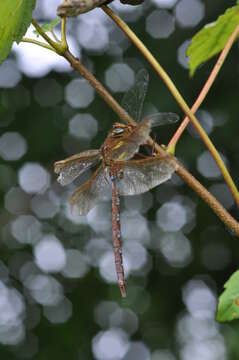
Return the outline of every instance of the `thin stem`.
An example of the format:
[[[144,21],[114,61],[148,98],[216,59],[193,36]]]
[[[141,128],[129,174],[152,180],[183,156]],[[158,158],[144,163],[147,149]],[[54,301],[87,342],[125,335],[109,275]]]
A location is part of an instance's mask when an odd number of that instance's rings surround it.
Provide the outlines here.
[[[194,104],[193,105],[190,112],[194,113],[196,112],[208,93],[217,76],[233,44],[239,33],[239,23],[229,38],[216,63],[208,79]],[[171,139],[168,145],[169,150],[170,149],[174,149],[180,137],[190,121],[188,117],[186,116],[181,124]]]
[[[50,50],[54,52],[56,52],[56,50],[49,45],[42,42],[38,41],[34,39],[28,38],[26,38],[26,37],[22,39],[21,42],[31,43],[42,47]]]
[[[66,36],[66,19],[67,18],[63,17],[61,23],[61,39],[62,43],[66,50],[68,49],[68,46]]]
[[[60,42],[60,41],[57,37],[54,31],[52,29],[51,33],[56,42]]]
[[[188,106],[176,87],[168,75],[150,52],[143,43],[128,26],[124,21],[120,18],[106,5],[102,5],[103,11],[112,19],[139,50],[144,56],[164,82],[175,99],[184,112],[189,118],[200,136],[205,145],[208,149],[216,162],[231,192],[238,207],[239,207],[239,193],[234,182],[231,177],[224,163],[215,147],[202,127]]]
[[[55,44],[56,45],[54,41],[45,33],[37,22],[33,17],[32,19],[32,23],[41,36],[54,48],[55,48]]]
[[[41,36],[50,44],[52,48],[54,48],[59,55],[60,55],[64,54],[65,50],[64,46],[60,43],[54,41],[43,31],[41,27],[37,22],[36,20],[32,18],[32,23]]]

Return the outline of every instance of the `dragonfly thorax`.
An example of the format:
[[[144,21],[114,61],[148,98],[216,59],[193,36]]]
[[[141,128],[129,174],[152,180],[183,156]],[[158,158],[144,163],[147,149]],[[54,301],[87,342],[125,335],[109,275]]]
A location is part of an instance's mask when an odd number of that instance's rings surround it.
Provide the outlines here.
[[[128,139],[131,135],[134,130],[135,127],[132,126],[119,123],[115,123],[113,126],[101,148],[101,153],[103,157],[105,164],[108,165],[113,160],[124,160],[125,158],[125,151],[124,147],[127,146],[127,141]]]

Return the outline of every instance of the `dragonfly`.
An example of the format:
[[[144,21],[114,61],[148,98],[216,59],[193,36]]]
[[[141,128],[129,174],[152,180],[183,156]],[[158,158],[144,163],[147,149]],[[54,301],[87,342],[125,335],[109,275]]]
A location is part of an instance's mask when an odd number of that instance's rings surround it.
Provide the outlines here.
[[[145,154],[142,150],[146,144],[152,128],[156,126],[168,124],[176,122],[179,118],[177,114],[169,112],[150,115],[140,121],[144,101],[148,86],[149,78],[148,73],[145,69],[141,69],[137,74],[134,86],[124,95],[122,102],[122,106],[132,117],[136,121],[136,125],[126,125],[117,121],[113,126],[100,149],[95,149],[84,151],[60,161],[55,162],[54,167],[54,171],[59,175],[57,180],[61,185],[65,186],[71,183],[77,178],[91,168],[95,168],[93,173],[90,178],[74,191],[70,199],[71,210],[77,205],[79,215],[86,215],[100,201],[104,200],[105,194],[111,191],[112,195],[112,233],[115,264],[118,282],[122,297],[126,297],[126,290],[122,252],[122,238],[120,220],[120,196],[142,194],[170,179],[177,168],[177,162],[170,154],[160,155],[155,154],[152,145],[150,149],[151,155]]]

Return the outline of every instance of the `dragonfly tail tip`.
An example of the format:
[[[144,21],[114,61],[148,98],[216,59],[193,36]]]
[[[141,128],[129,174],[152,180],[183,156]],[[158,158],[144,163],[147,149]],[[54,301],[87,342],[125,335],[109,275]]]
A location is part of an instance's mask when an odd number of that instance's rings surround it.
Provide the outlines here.
[[[121,287],[120,289],[122,297],[122,298],[126,298],[126,291],[125,287]]]

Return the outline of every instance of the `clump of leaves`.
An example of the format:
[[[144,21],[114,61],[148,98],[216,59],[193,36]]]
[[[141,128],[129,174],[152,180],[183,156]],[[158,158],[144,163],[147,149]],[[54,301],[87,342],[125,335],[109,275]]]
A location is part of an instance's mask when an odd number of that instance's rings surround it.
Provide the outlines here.
[[[36,0],[24,0],[26,1],[18,0],[7,0],[3,1],[0,1],[0,12],[1,16],[0,25],[0,63],[4,60],[10,51],[13,43],[15,40],[18,44],[26,32],[31,22],[32,17],[32,13],[35,7]]]
[[[224,48],[227,41],[230,36],[239,22],[239,4],[229,9],[214,22],[210,24],[208,24],[192,38],[192,42],[187,51],[187,55],[189,59],[190,74],[192,77],[198,67],[198,66],[207,61],[220,52]]]

